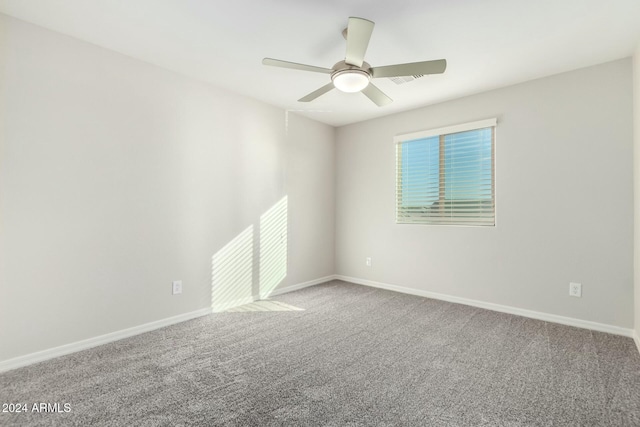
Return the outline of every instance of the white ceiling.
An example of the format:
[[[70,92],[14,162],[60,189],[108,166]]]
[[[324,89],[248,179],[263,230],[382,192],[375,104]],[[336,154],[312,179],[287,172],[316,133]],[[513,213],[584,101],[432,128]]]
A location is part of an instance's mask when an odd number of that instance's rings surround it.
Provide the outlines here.
[[[18,18],[231,90],[289,110],[303,110],[300,114],[337,126],[381,116],[524,81],[630,56],[640,38],[640,0],[357,0],[0,0],[0,11]],[[269,57],[330,68],[334,63],[344,59],[345,42],[341,34],[349,16],[363,17],[376,23],[365,60],[373,66],[446,58],[449,64],[445,74],[429,76],[399,86],[387,79],[376,79],[374,83],[395,101],[389,106],[377,107],[362,94],[347,94],[334,90],[310,103],[297,103],[297,99],[329,82],[329,75],[262,66],[262,57]]]

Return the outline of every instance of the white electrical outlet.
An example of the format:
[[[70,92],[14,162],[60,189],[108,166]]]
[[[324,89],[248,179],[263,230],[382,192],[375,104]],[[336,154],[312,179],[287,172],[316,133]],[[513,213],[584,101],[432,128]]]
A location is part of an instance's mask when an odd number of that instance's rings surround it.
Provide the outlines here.
[[[572,296],[577,297],[581,297],[581,286],[583,286],[579,283],[577,283],[571,282],[569,288],[569,295]]]
[[[174,295],[181,294],[182,292],[182,280],[172,281],[172,294]]]
[[[372,263],[372,261],[371,257],[366,257],[366,266],[371,267]]]

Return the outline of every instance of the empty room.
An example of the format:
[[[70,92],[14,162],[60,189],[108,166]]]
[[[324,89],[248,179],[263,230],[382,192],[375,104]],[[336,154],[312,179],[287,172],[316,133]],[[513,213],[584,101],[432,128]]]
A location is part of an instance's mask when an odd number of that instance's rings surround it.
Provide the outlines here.
[[[0,0],[0,426],[640,426],[640,2],[636,0],[427,0],[387,1],[239,0]]]

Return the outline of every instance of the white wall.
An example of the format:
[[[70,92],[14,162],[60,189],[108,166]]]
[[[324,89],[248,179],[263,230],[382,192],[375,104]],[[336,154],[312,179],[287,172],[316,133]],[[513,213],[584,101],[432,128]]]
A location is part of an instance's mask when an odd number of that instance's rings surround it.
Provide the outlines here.
[[[634,311],[635,315],[634,328],[636,332],[636,340],[640,340],[640,237],[640,41],[634,54],[633,63],[633,89],[634,105],[633,112],[634,134],[634,234]],[[640,341],[637,342],[640,351]]]
[[[294,140],[290,142],[287,152],[287,186],[289,198],[289,233],[296,238],[290,240],[288,256],[289,266],[289,279],[291,284],[300,283],[312,279],[332,275],[335,270],[335,128],[290,113],[288,123],[289,135],[295,135]]]
[[[390,284],[629,328],[633,323],[633,265],[632,112],[631,60],[626,59],[513,86],[383,118],[339,128],[337,132],[336,237],[337,274]],[[395,178],[394,135],[483,119],[497,116],[496,170],[497,226],[493,228],[411,225],[396,225],[394,220]],[[569,281],[582,282],[583,298],[568,297]],[[365,267],[366,256],[372,256],[373,267]]]
[[[0,361],[207,307],[211,304],[211,256],[249,226],[259,227],[260,216],[287,194],[288,198],[290,268],[281,288],[334,273],[334,128],[290,114],[287,130],[283,111],[127,57],[2,15],[0,15],[0,294]],[[172,297],[170,289],[173,279],[183,279],[184,294]]]

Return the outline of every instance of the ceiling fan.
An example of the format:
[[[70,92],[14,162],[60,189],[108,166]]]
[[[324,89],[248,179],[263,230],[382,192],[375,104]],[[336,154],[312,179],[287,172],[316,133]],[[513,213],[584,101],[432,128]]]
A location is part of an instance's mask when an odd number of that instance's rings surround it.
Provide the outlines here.
[[[444,73],[447,64],[445,59],[392,65],[377,67],[371,67],[364,58],[375,23],[359,17],[350,17],[347,28],[342,32],[347,41],[345,60],[338,62],[331,68],[325,68],[268,58],[264,58],[262,62],[265,65],[329,74],[331,78],[331,82],[298,100],[300,102],[309,102],[328,92],[334,88],[347,93],[361,92],[377,105],[382,106],[389,104],[392,100],[369,81],[373,78],[413,76]]]

